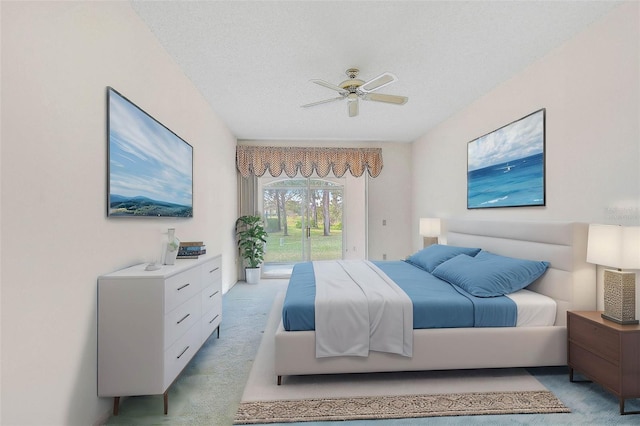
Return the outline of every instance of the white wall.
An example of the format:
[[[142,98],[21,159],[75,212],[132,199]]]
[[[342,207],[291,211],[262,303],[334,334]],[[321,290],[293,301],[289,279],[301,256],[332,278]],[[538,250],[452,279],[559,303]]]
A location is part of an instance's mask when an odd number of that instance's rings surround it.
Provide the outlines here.
[[[382,172],[377,178],[368,181],[368,256],[371,260],[382,260],[385,254],[387,260],[397,260],[405,258],[411,254],[411,239],[412,235],[411,218],[411,207],[412,203],[411,194],[411,172],[410,168],[412,149],[411,144],[397,143],[380,143],[375,146],[382,148],[384,165]],[[385,220],[387,225],[382,225]]]
[[[2,2],[2,155],[1,159],[2,207],[1,261],[2,311],[2,425],[89,425],[108,413],[113,401],[96,397],[96,276],[156,257],[166,228],[175,227],[179,238],[204,240],[212,253],[223,253],[225,290],[236,281],[233,227],[236,214],[235,138],[224,125],[126,2]],[[194,146],[194,218],[182,220],[164,219],[106,219],[106,88],[111,85]]]
[[[483,218],[541,219],[630,224],[640,224],[640,85],[640,64],[639,3],[633,2],[619,7],[603,19],[593,24],[585,31],[441,124],[413,144],[414,241],[417,242],[417,218],[424,216],[465,216]],[[466,210],[466,143],[542,107],[546,107],[546,207]]]
[[[640,225],[640,2],[627,2],[593,24],[583,32],[447,120],[414,143],[412,174],[414,207],[412,220],[414,249],[419,247],[418,217],[466,217],[484,219],[501,219],[575,221],[629,225]],[[466,151],[468,142],[542,107],[546,107],[546,207],[485,209],[467,211],[466,206]]]

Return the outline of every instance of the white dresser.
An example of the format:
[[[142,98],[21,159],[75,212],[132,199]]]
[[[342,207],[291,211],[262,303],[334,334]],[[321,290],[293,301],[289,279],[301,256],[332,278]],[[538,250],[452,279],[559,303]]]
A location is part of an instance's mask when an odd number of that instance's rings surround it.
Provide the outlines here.
[[[218,334],[222,316],[221,256],[203,256],[198,259],[178,259],[175,265],[163,265],[161,269],[154,271],[145,271],[146,264],[141,264],[98,277],[98,397],[114,397],[114,415],[118,414],[119,398],[123,396],[164,394],[164,413],[168,412],[168,388],[210,335],[216,330]]]

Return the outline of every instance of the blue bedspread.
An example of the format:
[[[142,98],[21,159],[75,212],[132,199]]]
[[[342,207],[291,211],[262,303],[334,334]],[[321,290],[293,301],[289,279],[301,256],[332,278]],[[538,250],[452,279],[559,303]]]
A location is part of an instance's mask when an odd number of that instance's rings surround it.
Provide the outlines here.
[[[432,328],[479,327],[498,327],[515,326],[517,318],[517,308],[514,302],[508,297],[479,298],[471,295],[463,290],[403,261],[382,261],[373,263],[385,272],[409,296],[413,303],[413,313],[414,329]],[[284,302],[282,315],[284,328],[289,331],[315,330],[315,280],[312,262],[295,264]]]

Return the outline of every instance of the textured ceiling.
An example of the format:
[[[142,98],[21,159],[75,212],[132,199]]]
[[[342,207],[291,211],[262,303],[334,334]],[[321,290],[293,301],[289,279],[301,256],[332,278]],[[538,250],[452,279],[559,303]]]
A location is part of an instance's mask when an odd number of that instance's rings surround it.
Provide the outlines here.
[[[463,108],[570,38],[616,6],[619,2],[577,1],[408,1],[237,1],[161,2],[131,1],[135,10],[238,139],[381,141],[410,142],[425,134],[430,128]],[[378,92],[409,96],[409,102],[402,106],[360,101],[360,116],[348,118],[346,100],[303,109],[300,105],[334,97],[337,92],[311,83],[309,79],[321,79],[336,84],[346,79],[345,69],[359,67],[361,80],[368,80],[384,72],[394,72],[399,81],[383,88]]]

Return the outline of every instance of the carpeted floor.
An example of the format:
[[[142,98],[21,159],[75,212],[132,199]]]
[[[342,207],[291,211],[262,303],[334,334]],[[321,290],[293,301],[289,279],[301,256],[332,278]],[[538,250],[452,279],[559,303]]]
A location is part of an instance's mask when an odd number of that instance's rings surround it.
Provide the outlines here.
[[[276,293],[286,288],[287,280],[265,280],[257,285],[237,284],[223,297],[223,318],[219,340],[212,336],[171,387],[169,391],[169,415],[162,415],[162,395],[124,398],[121,403],[119,416],[110,418],[106,424],[113,425],[232,425],[253,361],[258,349]],[[570,409],[572,413],[468,416],[404,419],[375,420],[375,425],[459,425],[478,424],[505,425],[509,424],[598,425],[640,425],[640,415],[619,416],[618,411],[618,400],[599,386],[591,383],[569,383],[566,367],[526,369],[529,373],[553,393]],[[335,424],[346,426],[369,424],[374,421],[354,421],[303,423],[307,426]],[[627,401],[627,409],[640,410],[640,400]]]

